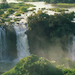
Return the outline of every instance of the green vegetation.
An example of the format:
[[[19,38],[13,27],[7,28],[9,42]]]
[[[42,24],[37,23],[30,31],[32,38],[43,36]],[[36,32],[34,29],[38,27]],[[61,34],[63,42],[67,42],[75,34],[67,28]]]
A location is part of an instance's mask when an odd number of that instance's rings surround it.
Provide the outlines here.
[[[35,6],[31,4],[21,3],[11,3],[9,4],[10,8],[14,8],[13,9],[18,11],[22,11],[26,10],[23,8],[27,8],[26,9],[28,8],[31,7],[35,7]],[[23,9],[24,9],[24,10],[23,10]]]
[[[14,21],[20,21],[22,19],[18,19],[14,18]]]
[[[14,68],[13,68],[7,72],[6,72],[3,74],[1,75],[63,75],[61,70],[52,65],[49,60],[46,59],[42,57],[39,57],[35,55],[31,55],[31,56],[26,57],[22,59],[16,64]]]
[[[7,3],[1,3],[0,5],[0,9],[5,9],[9,8],[9,4]]]
[[[11,14],[16,11],[19,12],[27,12],[29,10],[26,10],[30,7],[35,7],[35,6],[31,4],[21,3],[8,3],[10,4],[6,3],[2,3],[1,5],[0,3],[0,8],[1,12],[0,10],[1,16],[4,12],[4,10],[7,10],[7,13],[10,14]]]
[[[69,67],[65,66],[66,64],[70,63],[69,65],[71,65],[71,64],[74,66],[75,66],[75,64],[75,62],[67,58],[62,60],[61,58],[61,60],[62,64],[64,63],[64,65],[58,65],[56,65],[56,63],[60,64],[58,62],[54,61],[50,61],[42,57],[39,57],[35,55],[30,55],[30,56],[22,58],[15,66],[16,67],[14,67],[10,70],[2,74],[3,75],[75,75],[75,69],[70,69]],[[73,65],[72,63],[73,63],[74,63]]]
[[[27,8],[25,7],[20,7],[20,12],[25,13],[23,12],[28,12]]]
[[[29,2],[33,2],[42,1],[44,0],[16,0],[18,1]]]
[[[7,14],[3,13],[2,16],[4,18],[8,18],[9,14]]]
[[[41,1],[45,1],[47,3],[75,3],[75,0],[66,0],[68,1],[64,0],[22,0],[20,1],[27,2],[34,2]],[[21,0],[16,0],[19,1]]]
[[[8,14],[13,14],[15,12],[12,8],[8,8],[7,11]]]
[[[19,13],[15,13],[15,16],[21,16],[21,14]]]
[[[3,3],[6,3],[6,0],[2,0]]]
[[[44,0],[45,2],[50,3],[75,3],[75,0]]]
[[[0,10],[0,16],[5,12],[2,10]]]
[[[28,9],[30,7],[35,7],[35,6],[31,4],[21,3],[8,3],[10,4],[6,3],[6,0],[2,0],[5,2],[3,3],[1,3],[0,6],[0,17],[1,21],[0,19],[0,24],[6,22],[4,21],[11,23],[13,22],[10,22],[10,19],[7,19],[9,15],[14,13],[16,11],[18,12],[14,14],[16,15],[14,16],[20,16],[22,12],[23,13],[28,12],[27,8]],[[16,21],[20,21],[20,19],[16,19],[18,20],[13,20]],[[5,10],[6,13],[4,13]]]
[[[52,11],[59,12],[68,11],[68,9],[60,8],[50,8],[48,9]]]
[[[29,9],[28,11],[33,11],[37,9],[35,8],[31,8],[33,9]]]
[[[41,8],[41,10],[45,10],[47,8]]]
[[[33,16],[32,15],[28,17],[28,26],[30,30],[31,31],[35,30],[35,32],[39,32],[36,34],[40,36],[53,37],[61,37],[67,35],[67,36],[71,34],[74,34],[75,30],[74,31],[75,24],[70,21],[72,20],[74,16],[74,12],[68,13],[64,13],[52,15],[49,16],[48,14],[42,13],[42,11],[38,11],[38,13]]]
[[[10,22],[11,18],[9,18],[5,20],[7,21],[5,22]]]
[[[71,60],[68,58],[64,58],[62,59],[61,59],[55,62],[55,66],[61,69],[69,68],[70,69],[75,69],[75,61]],[[62,68],[61,66],[62,64]]]
[[[58,3],[56,4],[52,4],[53,6],[64,7],[64,8],[75,7],[75,3]]]
[[[5,21],[5,19],[3,17],[0,21],[0,23],[4,23]]]

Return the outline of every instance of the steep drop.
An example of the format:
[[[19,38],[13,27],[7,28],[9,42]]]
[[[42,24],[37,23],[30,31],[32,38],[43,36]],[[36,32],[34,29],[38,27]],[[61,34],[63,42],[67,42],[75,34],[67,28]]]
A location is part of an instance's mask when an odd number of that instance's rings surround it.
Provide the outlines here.
[[[6,50],[6,45],[7,47],[6,40],[6,36],[5,29],[2,27],[0,27],[0,61],[4,60],[6,56],[6,52],[5,54]]]
[[[69,58],[75,61],[75,36],[73,36],[71,40],[69,38],[68,45],[69,51],[68,49],[69,53]]]
[[[14,27],[16,32],[17,40],[17,45],[16,43],[17,47],[17,55],[20,61],[21,57],[22,58],[30,55],[28,43],[27,35],[25,33],[27,29],[25,25],[20,24],[16,24]]]

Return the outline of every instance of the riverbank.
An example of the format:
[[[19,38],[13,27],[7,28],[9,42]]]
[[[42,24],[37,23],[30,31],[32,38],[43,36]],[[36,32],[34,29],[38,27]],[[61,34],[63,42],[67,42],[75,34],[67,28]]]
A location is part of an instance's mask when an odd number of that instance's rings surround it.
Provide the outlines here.
[[[63,8],[66,8],[75,7],[75,3],[58,3],[54,4],[51,5],[55,6]]]

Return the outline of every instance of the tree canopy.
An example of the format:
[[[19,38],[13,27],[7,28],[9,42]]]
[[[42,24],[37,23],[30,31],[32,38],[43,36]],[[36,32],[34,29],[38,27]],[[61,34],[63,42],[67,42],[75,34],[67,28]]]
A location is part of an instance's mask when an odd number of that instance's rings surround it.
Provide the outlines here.
[[[75,31],[75,29],[74,31],[75,24],[70,21],[72,20],[74,16],[74,12],[69,13],[65,13],[50,15],[46,14],[39,11],[37,14],[29,16],[28,19],[28,26],[31,31],[35,30],[35,32],[38,32],[37,35],[43,35],[43,34],[48,37],[55,37],[53,36],[61,37],[65,35],[69,35],[74,33]]]
[[[75,0],[44,0],[45,2],[50,3],[75,3]]]

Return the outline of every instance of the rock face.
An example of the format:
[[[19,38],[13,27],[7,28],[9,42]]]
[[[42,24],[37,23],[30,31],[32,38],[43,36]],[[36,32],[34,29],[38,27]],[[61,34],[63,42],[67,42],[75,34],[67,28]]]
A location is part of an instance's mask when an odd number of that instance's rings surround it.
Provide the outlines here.
[[[0,61],[5,60],[9,60],[16,59],[14,58],[18,56],[17,55],[16,42],[16,35],[14,30],[12,26],[7,26],[9,27],[0,27],[0,42],[1,40],[0,47],[0,58],[1,56]]]
[[[6,39],[7,37],[6,41],[7,39],[8,49],[8,54],[10,57],[10,59],[14,59],[17,55],[16,42],[16,34],[14,28],[12,26],[8,26],[6,29]]]
[[[31,31],[28,31],[27,33],[29,42],[28,40],[29,43],[30,51],[31,54],[35,54],[39,56],[44,57],[50,60],[58,60],[63,58],[67,56],[68,56],[68,38],[69,37],[65,36],[61,38],[55,38],[57,37],[51,38],[46,38],[46,36],[40,36],[36,35],[39,34],[35,32],[35,30]],[[42,35],[42,34],[41,33],[41,35]]]

